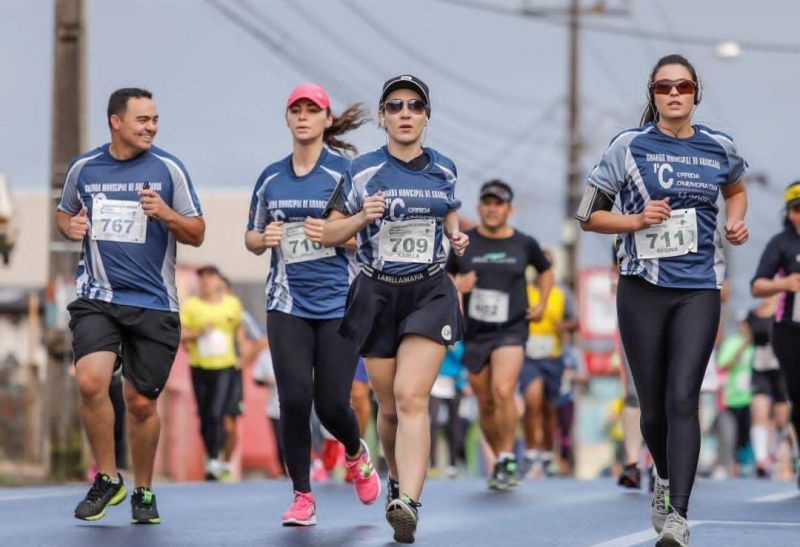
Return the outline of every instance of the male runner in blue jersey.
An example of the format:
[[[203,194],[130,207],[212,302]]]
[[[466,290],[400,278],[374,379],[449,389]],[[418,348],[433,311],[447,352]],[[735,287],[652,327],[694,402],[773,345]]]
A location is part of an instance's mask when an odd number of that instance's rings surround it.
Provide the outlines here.
[[[166,382],[179,344],[180,326],[175,278],[176,242],[199,246],[204,240],[205,225],[200,206],[186,169],[178,159],[152,145],[158,129],[158,113],[149,91],[127,87],[111,94],[107,111],[112,142],[75,158],[69,167],[56,217],[57,227],[66,238],[83,243],[77,270],[77,299],[68,306],[79,395],[80,414],[99,470],[87,495],[75,508],[75,518],[94,521],[103,517],[107,506],[121,503],[127,494],[116,468],[113,431],[114,413],[107,391],[118,355],[121,357],[128,432],[136,487],[131,499],[133,523],[160,523],[151,484],[160,424],[155,402]]]

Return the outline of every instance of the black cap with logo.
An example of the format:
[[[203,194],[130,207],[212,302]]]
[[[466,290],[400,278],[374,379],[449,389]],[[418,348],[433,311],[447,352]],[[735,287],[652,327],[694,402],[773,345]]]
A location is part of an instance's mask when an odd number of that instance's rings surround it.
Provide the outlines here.
[[[504,202],[511,202],[514,196],[513,191],[508,184],[498,179],[497,179],[486,182],[482,185],[480,191],[480,199],[487,197],[494,197]]]
[[[431,107],[430,103],[429,90],[428,86],[420,79],[412,75],[406,74],[393,77],[386,81],[383,85],[380,101],[381,106],[383,104],[390,93],[398,89],[411,89],[419,94],[427,106],[428,114],[430,118],[430,111]]]

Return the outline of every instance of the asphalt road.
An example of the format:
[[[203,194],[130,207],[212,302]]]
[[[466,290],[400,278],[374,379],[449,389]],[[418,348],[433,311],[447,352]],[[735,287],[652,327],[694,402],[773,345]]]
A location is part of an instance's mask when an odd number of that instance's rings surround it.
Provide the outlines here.
[[[162,525],[131,525],[129,501],[110,509],[104,519],[93,523],[76,520],[72,515],[73,508],[87,490],[88,485],[28,488],[0,488],[0,546],[180,545],[331,546],[393,545],[391,530],[384,519],[382,501],[368,507],[359,504],[350,485],[339,483],[315,484],[318,524],[310,528],[283,528],[278,518],[290,501],[290,484],[284,481],[254,481],[235,484],[205,483],[158,484],[155,488],[162,520]],[[655,534],[649,525],[649,494],[620,491],[611,481],[581,481],[562,479],[528,481],[512,492],[491,492],[477,479],[429,480],[424,495],[416,546],[526,546],[530,545],[609,546],[654,545]],[[800,545],[800,493],[794,484],[752,480],[697,481],[690,511],[692,546]]]

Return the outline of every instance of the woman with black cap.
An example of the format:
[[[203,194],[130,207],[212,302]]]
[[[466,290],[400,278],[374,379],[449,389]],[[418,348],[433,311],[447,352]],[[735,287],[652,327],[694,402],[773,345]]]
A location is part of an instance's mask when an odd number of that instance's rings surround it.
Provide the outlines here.
[[[800,181],[795,181],[787,187],[784,196],[786,210],[784,218],[784,230],[774,236],[768,243],[762,255],[756,272],[751,284],[751,292],[754,297],[768,297],[776,294],[780,295],[772,330],[772,346],[786,380],[791,403],[791,420],[796,432],[800,432],[800,299],[796,296],[800,290]],[[798,487],[800,487],[800,469],[798,469]]]
[[[446,238],[456,253],[463,253],[469,240],[459,229],[457,210],[461,204],[455,197],[456,170],[453,163],[433,149],[423,146],[423,137],[431,112],[428,86],[412,75],[400,75],[385,82],[379,101],[379,125],[386,131],[387,145],[354,160],[328,205],[329,215],[322,236],[323,245],[339,245],[357,235],[357,258],[362,270],[351,286],[341,332],[358,343],[379,405],[378,430],[389,470],[386,518],[393,527],[395,542],[413,543],[418,519],[419,498],[426,474],[430,445],[428,410],[430,393],[448,346],[462,338],[463,322],[454,285],[442,269],[447,257]]]
[[[617,253],[620,275],[617,293],[617,312],[622,343],[629,362],[641,409],[641,428],[656,465],[656,479],[650,519],[660,534],[657,545],[688,545],[689,539],[687,512],[700,450],[698,407],[702,380],[714,345],[720,317],[720,292],[726,272],[720,230],[732,245],[742,245],[749,237],[744,221],[747,199],[743,177],[747,166],[730,137],[705,126],[691,123],[694,107],[701,102],[702,89],[694,67],[681,55],[669,55],[658,60],[647,83],[648,104],[639,127],[625,131],[613,139],[607,151],[588,177],[588,185],[576,216],[585,230],[623,235]],[[718,227],[716,201],[723,195],[726,221]],[[621,212],[611,212],[618,195]]]
[[[366,443],[360,440],[357,420],[350,405],[350,388],[358,360],[357,346],[337,333],[344,312],[353,256],[340,246],[353,244],[344,239],[336,249],[323,247],[321,241],[324,207],[351,161],[332,150],[354,153],[356,148],[336,137],[363,124],[365,119],[361,105],[352,105],[337,117],[332,114],[329,97],[323,88],[314,84],[303,84],[292,91],[286,103],[286,121],[293,138],[292,154],[268,166],[259,177],[253,193],[245,241],[247,249],[258,256],[271,249],[270,271],[267,280],[267,329],[280,403],[280,428],[288,471],[293,483],[294,501],[282,516],[282,524],[292,526],[308,526],[316,523],[315,502],[309,483],[311,439],[309,420],[312,403],[321,422],[345,447],[347,468],[351,473],[358,498],[365,504],[373,503],[380,496],[380,481],[372,465]]]

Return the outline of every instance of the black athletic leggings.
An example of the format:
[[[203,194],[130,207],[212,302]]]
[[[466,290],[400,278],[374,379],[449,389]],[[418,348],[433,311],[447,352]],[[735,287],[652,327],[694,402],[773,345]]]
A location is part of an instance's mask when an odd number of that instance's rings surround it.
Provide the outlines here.
[[[221,369],[208,369],[192,366],[191,371],[192,382],[197,403],[201,434],[208,458],[213,459],[218,458],[224,437],[223,420],[235,371],[233,367]]]
[[[356,454],[360,448],[358,423],[350,404],[350,391],[358,358],[356,344],[338,335],[340,319],[322,320],[305,319],[280,312],[270,311],[267,316],[267,328],[280,404],[280,431],[288,470],[295,492],[310,492],[310,453],[311,447],[310,414],[312,402],[322,425],[338,440],[343,443],[348,454]]]
[[[800,327],[776,322],[773,326],[771,343],[774,351],[786,380],[791,408],[791,421],[796,433],[800,437]],[[796,296],[796,306],[799,298]]]
[[[431,433],[430,456],[431,467],[435,467],[436,451],[438,436],[438,432],[440,428],[438,421],[439,412],[441,405],[446,405],[448,417],[445,426],[445,430],[449,455],[449,465],[455,467],[459,456],[460,442],[460,426],[459,417],[460,395],[456,394],[453,398],[447,399],[430,396],[429,401],[430,433]]]
[[[670,481],[670,503],[677,512],[685,517],[696,471],[700,447],[700,429],[698,415],[700,386],[714,345],[720,317],[720,292],[714,289],[675,289],[658,287],[636,276],[621,276],[618,287],[617,308],[621,338],[630,366],[641,408],[641,427],[643,436],[654,459],[659,476]]]

